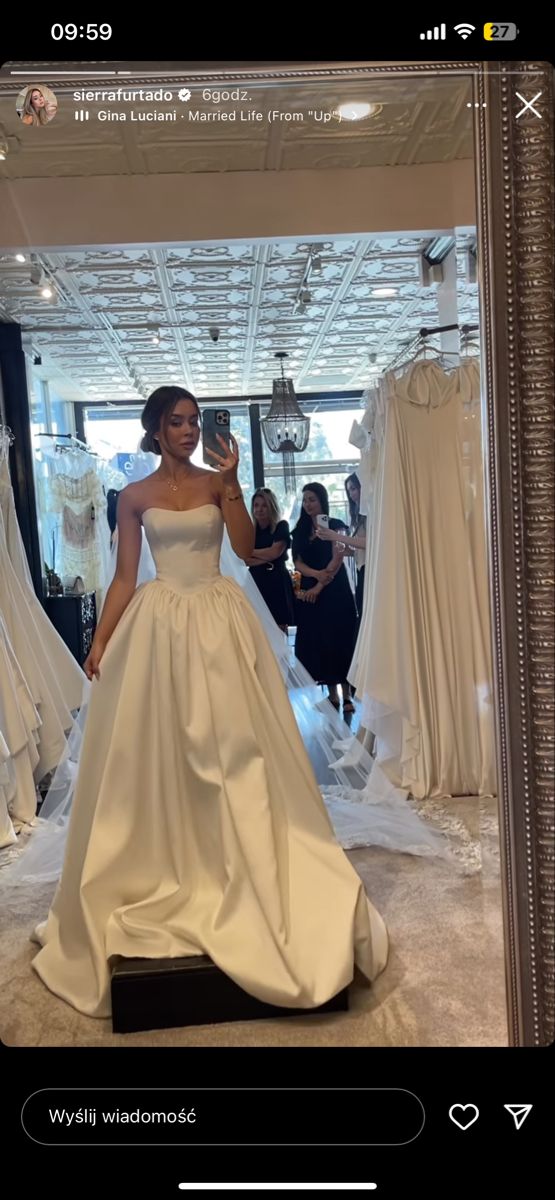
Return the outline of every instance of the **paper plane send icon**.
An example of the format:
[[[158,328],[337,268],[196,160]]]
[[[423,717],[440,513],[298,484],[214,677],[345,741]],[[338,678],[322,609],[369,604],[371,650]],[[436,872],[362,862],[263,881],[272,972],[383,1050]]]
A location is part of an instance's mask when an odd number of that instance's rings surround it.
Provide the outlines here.
[[[534,1106],[530,1104],[523,1104],[519,1105],[513,1104],[507,1104],[503,1106],[512,1116],[514,1120],[516,1129],[519,1130]]]

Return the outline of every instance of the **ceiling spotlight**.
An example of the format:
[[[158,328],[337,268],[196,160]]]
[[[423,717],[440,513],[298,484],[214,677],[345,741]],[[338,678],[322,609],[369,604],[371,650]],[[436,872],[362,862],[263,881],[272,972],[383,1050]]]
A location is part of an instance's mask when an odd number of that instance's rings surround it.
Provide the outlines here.
[[[310,292],[307,288],[303,288],[300,293],[300,301],[304,306],[310,303],[312,298]]]
[[[15,256],[16,261],[20,263],[25,263],[26,261],[25,255],[21,253],[17,253]]]
[[[311,260],[311,266],[313,274],[320,274],[322,271],[322,260],[320,254],[313,254]]]
[[[395,287],[383,287],[372,289],[371,294],[378,297],[386,297],[397,296],[399,289]]]
[[[426,261],[430,266],[442,264],[454,248],[456,244],[456,240],[454,236],[450,235],[440,235],[430,241],[423,252],[423,255]]]
[[[370,116],[377,116],[382,110],[384,105],[378,104],[372,104],[367,102],[355,101],[349,101],[340,105],[336,111],[338,116],[343,120],[356,121],[364,119]]]
[[[41,266],[35,263],[31,268],[30,276],[30,280],[32,284],[39,285],[43,282],[43,271]]]
[[[41,288],[41,296],[46,299],[51,299],[54,293],[51,287],[47,284]]]

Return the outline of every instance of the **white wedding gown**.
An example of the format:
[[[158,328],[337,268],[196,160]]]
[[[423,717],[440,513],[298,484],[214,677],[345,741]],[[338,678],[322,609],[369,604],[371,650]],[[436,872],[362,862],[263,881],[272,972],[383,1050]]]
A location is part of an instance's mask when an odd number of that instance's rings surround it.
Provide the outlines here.
[[[388,937],[382,919],[366,898],[362,884],[336,840],[291,708],[280,670],[259,620],[237,583],[219,573],[223,521],[219,508],[211,504],[182,512],[151,507],[142,515],[158,578],[138,588],[110,640],[93,685],[69,827],[64,868],[47,922],[36,931],[42,947],[32,964],[47,986],[77,1009],[97,1018],[110,1014],[110,959],[114,956],[156,958],[206,954],[247,992],[279,1006],[312,1008],[324,1002],[351,982],[355,963],[370,981],[386,966]]]

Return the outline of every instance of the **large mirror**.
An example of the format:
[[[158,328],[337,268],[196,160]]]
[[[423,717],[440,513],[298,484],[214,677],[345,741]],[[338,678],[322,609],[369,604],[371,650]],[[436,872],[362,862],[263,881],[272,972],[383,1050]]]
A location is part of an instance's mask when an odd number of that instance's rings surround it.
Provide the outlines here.
[[[166,63],[156,70],[122,63],[92,81],[21,63],[17,80],[5,66],[0,82],[0,120],[8,149],[1,164],[0,295],[4,499],[15,506],[0,549],[16,565],[16,520],[29,567],[17,566],[63,641],[82,666],[114,571],[118,496],[158,466],[156,456],[140,451],[144,402],[158,386],[179,385],[195,395],[204,413],[227,414],[240,451],[239,481],[256,524],[255,552],[241,567],[273,621],[295,715],[337,837],[389,932],[389,958],[370,990],[353,988],[350,1011],[326,1022],[245,1022],[234,1043],[391,1046],[491,1046],[545,1044],[551,1037],[552,813],[549,789],[549,533],[553,519],[553,471],[547,448],[553,369],[552,111],[518,117],[514,80],[501,64],[320,65],[200,71],[194,63]],[[54,881],[26,882],[24,905],[10,890],[10,872],[33,848],[33,798],[18,806],[5,774],[1,881],[5,927],[1,957],[0,1035],[8,1045],[121,1044],[122,1037],[60,1001],[31,971],[30,932],[49,910]],[[229,1030],[218,1024],[173,1030],[171,1045],[227,1045]],[[13,631],[13,600],[0,591],[6,645],[29,640],[27,608]],[[519,75],[519,91],[551,93],[551,74],[540,65]],[[334,562],[334,584],[307,602],[307,593]],[[40,804],[58,763],[43,773],[31,764]],[[136,1033],[135,1044],[167,1044],[167,1033]],[[8,689],[0,703],[9,772]],[[28,1004],[13,1005],[24,980]],[[57,650],[49,664],[60,685]]]

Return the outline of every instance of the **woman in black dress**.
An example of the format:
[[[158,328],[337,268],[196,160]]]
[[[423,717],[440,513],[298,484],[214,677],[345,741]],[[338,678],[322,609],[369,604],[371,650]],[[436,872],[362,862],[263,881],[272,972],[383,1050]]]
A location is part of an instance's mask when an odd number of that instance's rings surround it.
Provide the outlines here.
[[[345,547],[339,542],[332,544],[317,538],[318,523],[317,519],[320,514],[330,514],[327,490],[320,483],[308,483],[303,489],[303,506],[301,515],[293,533],[293,557],[296,568],[302,577],[298,600],[297,633],[295,647],[295,655],[317,682],[324,684],[328,687],[329,698],[334,707],[339,708],[338,683],[342,687],[344,713],[354,712],[347,676],[355,647],[357,618],[355,602],[343,560]],[[340,520],[329,519],[329,528],[334,531],[347,530]]]
[[[317,532],[318,538],[331,543],[341,542],[347,546],[347,554],[354,557],[356,569],[356,588],[355,597],[358,615],[357,626],[357,634],[360,627],[364,594],[365,557],[366,551],[366,517],[361,515],[359,510],[361,487],[360,481],[355,472],[347,477],[345,484],[350,513],[350,530],[347,536],[344,531],[335,532],[331,529],[319,528]]]
[[[283,631],[287,632],[288,626],[295,624],[292,581],[286,566],[287,553],[290,545],[290,536],[288,522],[282,520],[277,499],[274,493],[268,488],[260,488],[254,494],[251,506],[251,511],[255,529],[255,547],[252,558],[246,560],[253,578],[276,622]]]

